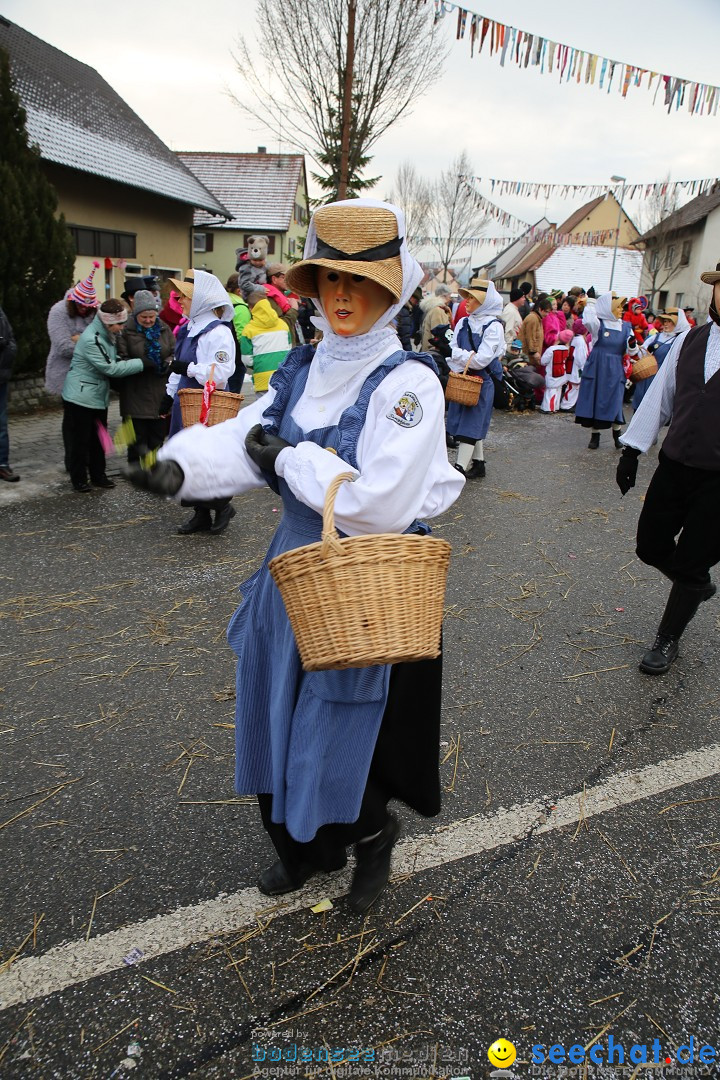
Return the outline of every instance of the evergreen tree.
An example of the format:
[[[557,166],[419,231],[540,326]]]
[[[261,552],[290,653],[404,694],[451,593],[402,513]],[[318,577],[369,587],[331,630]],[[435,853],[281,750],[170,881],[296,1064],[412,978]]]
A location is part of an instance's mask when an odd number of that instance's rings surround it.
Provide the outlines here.
[[[11,322],[18,345],[15,372],[38,372],[43,371],[49,348],[45,315],[71,284],[74,265],[74,245],[63,216],[56,217],[57,194],[44,175],[39,148],[30,145],[26,128],[26,113],[14,88],[7,53],[0,49],[0,304]]]

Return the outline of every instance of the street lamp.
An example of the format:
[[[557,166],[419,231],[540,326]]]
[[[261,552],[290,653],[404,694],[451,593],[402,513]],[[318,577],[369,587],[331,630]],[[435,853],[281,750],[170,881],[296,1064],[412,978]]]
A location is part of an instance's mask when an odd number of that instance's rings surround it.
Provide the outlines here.
[[[622,205],[626,188],[626,178],[614,175],[610,178],[613,183],[618,183],[622,182],[622,187],[621,196],[619,202],[619,207],[617,227],[614,248],[609,287],[609,291],[612,292],[617,253],[622,214]]]

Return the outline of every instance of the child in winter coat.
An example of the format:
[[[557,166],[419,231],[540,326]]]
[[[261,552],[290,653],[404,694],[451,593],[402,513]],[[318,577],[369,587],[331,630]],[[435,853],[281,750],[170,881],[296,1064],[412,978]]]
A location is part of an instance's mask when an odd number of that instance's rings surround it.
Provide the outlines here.
[[[573,336],[572,331],[564,330],[559,333],[557,342],[546,349],[541,358],[541,362],[545,372],[545,390],[540,409],[544,412],[559,412],[564,387],[569,378],[568,367],[572,367],[571,355],[569,347]]]
[[[574,409],[579,393],[581,374],[588,356],[588,346],[584,322],[578,318],[573,322],[572,337],[569,347],[570,354],[568,362],[569,366],[568,380],[565,385],[560,406],[561,410],[569,411]]]
[[[288,325],[277,315],[264,293],[259,300],[255,292],[249,296],[252,318],[245,326],[240,339],[242,355],[248,368],[252,368],[253,383],[256,395],[267,392],[271,375],[280,365],[286,357],[291,347],[291,338]]]

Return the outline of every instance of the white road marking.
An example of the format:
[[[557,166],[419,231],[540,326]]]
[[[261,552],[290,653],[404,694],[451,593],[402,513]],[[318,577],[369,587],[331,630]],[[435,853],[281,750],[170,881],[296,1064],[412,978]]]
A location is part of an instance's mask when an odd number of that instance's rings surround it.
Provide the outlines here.
[[[142,949],[144,962],[230,932],[255,925],[258,918],[269,914],[284,915],[309,906],[322,896],[339,897],[348,891],[350,871],[329,879],[317,878],[285,902],[274,903],[254,888],[248,888],[131,925],[97,937],[71,942],[52,948],[42,955],[19,959],[0,975],[0,1010],[42,997],[124,967],[123,957],[135,949]],[[479,814],[437,829],[433,833],[400,841],[395,850],[392,870],[397,874],[413,874],[517,842],[535,825],[535,835],[545,834],[577,822],[713,776],[720,774],[720,743],[673,757],[638,770],[621,773],[604,783],[561,799],[549,814],[540,799],[487,814]]]

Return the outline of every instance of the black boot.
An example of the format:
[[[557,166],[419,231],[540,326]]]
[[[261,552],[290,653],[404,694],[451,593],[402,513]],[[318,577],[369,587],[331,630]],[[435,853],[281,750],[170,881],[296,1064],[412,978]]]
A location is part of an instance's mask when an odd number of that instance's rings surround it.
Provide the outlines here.
[[[201,506],[197,506],[191,518],[177,529],[178,534],[183,535],[188,535],[200,531],[210,531],[212,522],[210,511],[207,507]]]
[[[643,657],[639,666],[644,673],[658,675],[666,673],[678,655],[680,639],[685,629],[696,613],[701,602],[709,598],[713,594],[709,590],[712,586],[704,586],[700,588],[690,588],[675,581],[672,587],[653,647]]]
[[[612,432],[615,448],[622,450],[624,445],[620,442],[621,431],[614,429],[613,428]]]
[[[473,459],[469,468],[466,474],[467,479],[484,478],[486,474],[485,460],[481,460]]]
[[[229,504],[216,511],[214,522],[210,529],[211,534],[217,535],[224,531],[236,513],[235,509]]]
[[[446,447],[450,448],[455,449],[459,446],[457,439],[453,436],[446,433]]]
[[[356,863],[349,896],[350,907],[358,914],[364,914],[380,895],[386,886],[389,878],[392,851],[400,832],[400,825],[396,817],[389,813],[388,820],[378,836],[366,841],[361,841],[355,845]]]
[[[588,446],[589,449],[598,449],[600,440],[600,432],[593,432],[589,441]]]
[[[277,896],[300,889],[316,871],[314,867],[309,865],[302,865],[292,874],[286,869],[282,862],[278,860],[259,875],[257,886],[259,891],[268,896]]]

